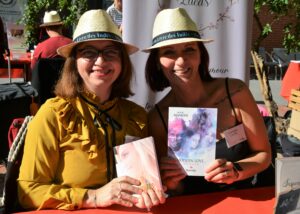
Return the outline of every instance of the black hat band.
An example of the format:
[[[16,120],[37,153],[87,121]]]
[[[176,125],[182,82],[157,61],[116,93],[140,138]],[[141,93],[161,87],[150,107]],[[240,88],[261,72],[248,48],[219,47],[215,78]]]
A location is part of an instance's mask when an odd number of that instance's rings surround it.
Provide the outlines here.
[[[122,38],[117,35],[110,32],[90,32],[88,33],[82,34],[74,39],[72,40],[75,42],[80,42],[89,40],[100,39],[108,39],[115,40],[121,42],[123,42]]]
[[[152,42],[152,46],[153,46],[158,43],[164,41],[173,39],[188,38],[195,38],[199,39],[201,38],[199,33],[195,31],[173,31],[175,32],[170,32],[162,34],[159,35],[154,38],[153,38]]]

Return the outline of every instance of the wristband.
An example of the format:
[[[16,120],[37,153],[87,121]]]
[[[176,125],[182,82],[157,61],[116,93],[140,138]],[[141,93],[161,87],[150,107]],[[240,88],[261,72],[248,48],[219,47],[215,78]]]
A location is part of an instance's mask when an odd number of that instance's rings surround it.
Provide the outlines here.
[[[236,176],[237,181],[238,180],[240,175],[240,173],[238,172],[242,171],[243,171],[243,170],[239,163],[233,162],[233,170]]]
[[[239,163],[235,162],[233,162],[233,166],[236,171],[243,171],[243,169],[240,165]]]

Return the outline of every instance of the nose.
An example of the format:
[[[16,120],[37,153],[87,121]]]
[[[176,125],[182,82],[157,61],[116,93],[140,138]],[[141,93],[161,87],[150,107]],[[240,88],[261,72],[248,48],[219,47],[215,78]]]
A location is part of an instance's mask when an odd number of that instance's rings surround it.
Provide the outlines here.
[[[176,59],[176,61],[175,61],[177,65],[181,65],[184,64],[186,59],[185,58],[183,55],[179,55]]]
[[[106,61],[105,60],[105,59],[102,52],[99,52],[99,53],[96,59],[95,64],[100,64]]]

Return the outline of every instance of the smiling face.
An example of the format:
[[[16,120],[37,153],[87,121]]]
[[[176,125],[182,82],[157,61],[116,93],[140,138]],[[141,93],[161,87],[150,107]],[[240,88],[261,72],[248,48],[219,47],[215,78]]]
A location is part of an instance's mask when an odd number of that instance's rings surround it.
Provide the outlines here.
[[[83,80],[85,87],[90,91],[98,95],[99,91],[104,92],[109,96],[111,89],[113,83],[119,76],[122,70],[121,61],[120,47],[115,43],[111,41],[90,41],[79,45],[76,49],[76,62],[78,71]]]
[[[189,43],[185,43],[173,45],[168,46],[160,48],[158,54],[160,63],[164,74],[169,81],[171,85],[175,85],[179,82],[187,82],[200,77],[198,72],[200,63],[201,63],[200,56],[200,51],[197,42],[191,42]]]

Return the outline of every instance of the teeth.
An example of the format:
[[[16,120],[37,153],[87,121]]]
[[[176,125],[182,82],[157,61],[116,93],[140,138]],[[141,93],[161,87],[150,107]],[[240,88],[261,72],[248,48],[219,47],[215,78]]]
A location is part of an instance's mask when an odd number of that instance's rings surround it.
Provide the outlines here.
[[[105,71],[103,70],[99,71],[101,70],[95,70],[95,72],[104,73],[102,74],[107,74],[113,70],[110,69]]]
[[[185,68],[187,69],[181,69],[175,70],[174,68],[173,72],[186,72],[190,70],[190,68]]]

